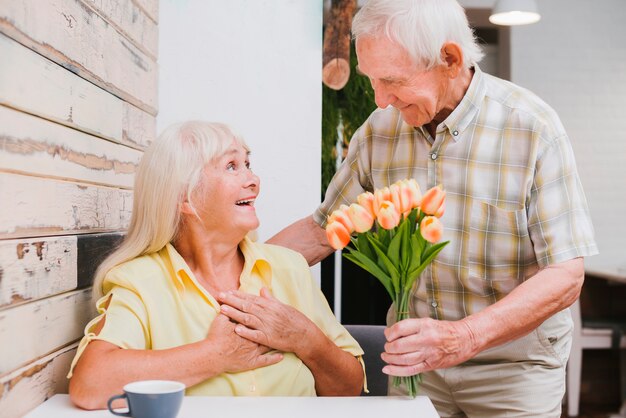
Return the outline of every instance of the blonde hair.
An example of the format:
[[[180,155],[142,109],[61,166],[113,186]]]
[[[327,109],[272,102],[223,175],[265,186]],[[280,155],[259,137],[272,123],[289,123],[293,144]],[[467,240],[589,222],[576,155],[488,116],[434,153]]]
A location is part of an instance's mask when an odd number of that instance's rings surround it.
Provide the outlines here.
[[[448,42],[453,42],[459,45],[463,52],[464,66],[468,68],[479,62],[484,55],[469,24],[464,10],[456,0],[369,0],[355,15],[352,24],[352,35],[357,40],[361,37],[384,35],[404,48],[410,56],[415,64],[422,66],[428,70],[443,63],[441,52],[443,45]]]
[[[93,297],[97,299],[103,295],[102,283],[106,274],[114,267],[142,255],[157,252],[176,237],[181,221],[180,204],[187,199],[193,207],[191,200],[192,191],[197,187],[206,163],[222,155],[234,141],[249,150],[242,138],[236,134],[225,124],[200,121],[189,121],[169,126],[146,150],[138,167],[135,177],[133,209],[129,228],[123,241],[118,248],[101,263],[96,272],[93,285]]]

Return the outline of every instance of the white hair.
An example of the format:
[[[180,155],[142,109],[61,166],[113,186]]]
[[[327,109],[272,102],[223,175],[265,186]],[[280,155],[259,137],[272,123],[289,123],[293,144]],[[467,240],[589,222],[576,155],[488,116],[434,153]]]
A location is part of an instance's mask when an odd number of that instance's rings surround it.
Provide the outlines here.
[[[469,25],[463,8],[454,0],[369,0],[354,16],[352,26],[352,35],[357,40],[361,37],[386,35],[390,39],[404,48],[416,64],[430,69],[443,63],[441,54],[441,50],[444,44],[450,42],[458,44],[463,52],[464,66],[468,68],[479,62],[484,55]]]
[[[204,168],[207,163],[222,155],[234,141],[249,150],[243,139],[234,133],[226,124],[199,121],[190,121],[170,126],[146,149],[136,173],[135,178],[133,208],[130,225],[125,238],[119,247],[100,264],[95,275],[93,287],[93,296],[97,299],[102,296],[102,281],[109,270],[122,263],[142,255],[157,252],[176,237],[181,221],[180,204],[186,200],[193,206],[191,199],[192,193],[199,183]]]

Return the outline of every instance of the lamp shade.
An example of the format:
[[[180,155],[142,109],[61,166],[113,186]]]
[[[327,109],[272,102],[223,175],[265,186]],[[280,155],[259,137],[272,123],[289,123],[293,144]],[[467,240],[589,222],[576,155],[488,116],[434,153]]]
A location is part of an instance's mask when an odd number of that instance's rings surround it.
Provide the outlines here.
[[[541,17],[538,10],[535,0],[498,0],[495,5],[489,19],[490,22],[498,25],[504,25],[509,26],[530,24],[539,21]]]

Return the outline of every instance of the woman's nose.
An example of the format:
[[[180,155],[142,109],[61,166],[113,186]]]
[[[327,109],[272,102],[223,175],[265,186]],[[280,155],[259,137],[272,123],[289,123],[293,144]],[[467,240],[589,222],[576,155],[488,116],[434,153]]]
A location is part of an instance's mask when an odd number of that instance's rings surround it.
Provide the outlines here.
[[[247,177],[245,187],[248,188],[256,188],[259,186],[260,182],[260,178],[250,169],[248,169],[247,173]]]

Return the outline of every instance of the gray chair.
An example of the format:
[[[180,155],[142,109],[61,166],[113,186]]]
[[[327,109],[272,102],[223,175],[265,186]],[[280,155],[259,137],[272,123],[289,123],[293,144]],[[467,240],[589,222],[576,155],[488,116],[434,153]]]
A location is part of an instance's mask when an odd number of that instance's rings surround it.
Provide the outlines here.
[[[365,352],[363,359],[365,364],[369,394],[362,392],[361,396],[386,396],[388,387],[388,376],[381,371],[385,364],[379,355],[384,351],[384,345],[386,341],[384,334],[385,326],[379,325],[344,325],[348,332],[354,337]]]

